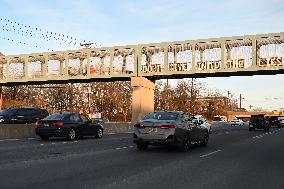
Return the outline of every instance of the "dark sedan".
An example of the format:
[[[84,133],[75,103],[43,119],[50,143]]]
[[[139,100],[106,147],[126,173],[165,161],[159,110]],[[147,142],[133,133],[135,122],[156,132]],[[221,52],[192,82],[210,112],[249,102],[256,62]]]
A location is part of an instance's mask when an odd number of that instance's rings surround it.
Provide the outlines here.
[[[172,145],[177,146],[180,150],[184,151],[188,151],[191,145],[195,144],[199,144],[202,146],[206,146],[208,142],[209,137],[209,133],[207,129],[196,122],[194,122],[193,116],[185,112],[173,111],[161,111],[159,112],[154,112],[150,113],[144,117],[144,119],[138,122],[134,126],[134,143],[136,143],[138,149],[144,150],[150,145]]]
[[[35,133],[39,136],[40,136],[42,140],[48,140],[50,136],[51,137],[64,137],[69,140],[73,140],[84,136],[94,136],[97,138],[101,138],[103,134],[103,127],[101,124],[92,122],[91,120],[84,115],[83,115],[79,113],[63,112],[65,113],[58,113],[52,114],[41,120],[37,122],[36,121],[35,129]]]

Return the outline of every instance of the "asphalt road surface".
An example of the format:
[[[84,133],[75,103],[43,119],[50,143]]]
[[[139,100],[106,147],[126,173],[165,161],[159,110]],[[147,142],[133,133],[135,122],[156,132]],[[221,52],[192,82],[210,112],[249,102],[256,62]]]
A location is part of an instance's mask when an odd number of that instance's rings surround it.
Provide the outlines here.
[[[14,140],[0,140],[0,189],[35,189],[48,188],[55,189],[59,188],[64,189],[123,188],[121,189],[179,188],[194,189],[198,188],[235,189],[284,189],[284,129],[273,128],[267,133],[260,131],[249,132],[247,127],[233,127],[227,126],[215,130],[210,136],[209,146],[205,147],[194,147],[188,152],[180,152],[172,148],[153,147],[145,151],[138,151],[132,141],[132,134],[124,134],[104,135],[104,139],[95,139],[91,138],[75,141],[67,141],[60,139],[54,139],[44,142],[37,138]]]

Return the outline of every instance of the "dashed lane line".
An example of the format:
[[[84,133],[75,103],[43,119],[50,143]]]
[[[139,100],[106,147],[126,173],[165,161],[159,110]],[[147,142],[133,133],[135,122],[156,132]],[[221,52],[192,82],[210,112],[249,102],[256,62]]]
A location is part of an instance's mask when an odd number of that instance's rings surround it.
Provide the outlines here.
[[[200,158],[203,158],[211,155],[217,153],[221,151],[220,149],[215,151],[214,151],[207,154],[201,155]]]

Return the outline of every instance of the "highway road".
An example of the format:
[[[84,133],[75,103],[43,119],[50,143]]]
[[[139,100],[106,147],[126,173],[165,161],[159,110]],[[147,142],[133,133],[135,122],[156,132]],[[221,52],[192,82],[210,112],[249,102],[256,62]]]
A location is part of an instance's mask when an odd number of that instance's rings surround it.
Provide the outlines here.
[[[205,147],[194,147],[188,152],[180,152],[172,148],[153,147],[145,151],[138,151],[132,141],[132,134],[120,134],[106,135],[101,139],[88,138],[76,141],[67,141],[60,139],[54,139],[44,142],[37,138],[6,140],[0,140],[0,189],[34,189],[48,188],[55,189],[59,188],[72,189],[115,188],[130,189],[171,188],[200,189],[204,188],[229,189],[284,189],[284,129],[273,128],[267,133],[260,131],[249,132],[247,127],[234,127],[226,126],[214,130],[210,137],[209,145]]]

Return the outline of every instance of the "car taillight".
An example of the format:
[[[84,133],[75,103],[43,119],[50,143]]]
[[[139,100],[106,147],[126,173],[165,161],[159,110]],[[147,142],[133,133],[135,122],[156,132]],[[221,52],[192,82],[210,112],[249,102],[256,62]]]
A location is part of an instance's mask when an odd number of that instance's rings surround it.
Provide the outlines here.
[[[177,126],[175,125],[163,125],[159,128],[164,129],[177,128]]]
[[[57,122],[53,123],[53,126],[63,126],[64,124],[64,122]]]
[[[39,127],[43,124],[39,121],[37,121],[35,124],[36,127]]]
[[[141,124],[135,124],[134,127],[139,128],[145,128],[145,126]]]

